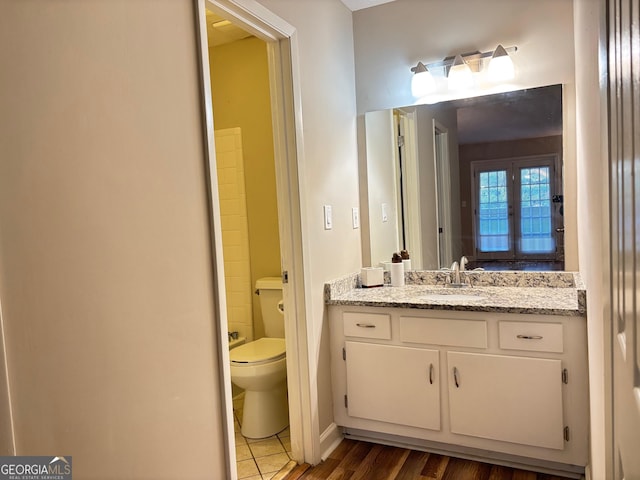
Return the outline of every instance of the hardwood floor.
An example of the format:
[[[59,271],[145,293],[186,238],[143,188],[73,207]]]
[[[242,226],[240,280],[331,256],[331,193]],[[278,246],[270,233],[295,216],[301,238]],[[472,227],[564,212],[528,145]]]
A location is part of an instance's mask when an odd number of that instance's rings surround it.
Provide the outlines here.
[[[296,466],[283,480],[446,480],[564,480],[566,478],[495,465],[422,452],[352,440],[344,439],[325,461],[314,467],[305,464]]]

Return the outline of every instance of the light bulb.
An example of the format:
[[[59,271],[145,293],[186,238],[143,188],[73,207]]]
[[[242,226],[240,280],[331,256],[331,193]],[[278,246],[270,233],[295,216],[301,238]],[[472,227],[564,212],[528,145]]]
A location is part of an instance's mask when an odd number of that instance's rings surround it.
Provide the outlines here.
[[[448,78],[448,85],[451,90],[459,90],[469,88],[473,86],[473,75],[471,70],[460,55],[457,55],[449,71]]]
[[[489,80],[496,82],[504,81],[513,79],[515,75],[514,66],[510,57],[504,48],[500,45],[498,45],[489,63],[487,74],[488,73]]]
[[[423,97],[435,90],[435,80],[432,75],[420,61],[416,69],[416,73],[412,76],[411,87],[412,95],[418,98]]]

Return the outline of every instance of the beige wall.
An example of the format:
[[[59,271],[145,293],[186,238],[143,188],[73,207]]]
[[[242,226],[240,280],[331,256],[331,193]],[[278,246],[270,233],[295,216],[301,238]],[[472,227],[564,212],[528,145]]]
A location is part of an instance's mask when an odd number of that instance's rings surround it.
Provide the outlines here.
[[[74,478],[193,479],[226,478],[213,292],[211,252],[193,4],[188,2],[146,0],[97,2],[33,1],[0,3],[0,62],[3,66],[0,96],[0,286],[18,454],[73,455]]]
[[[351,12],[338,0],[307,1],[291,0],[259,0],[262,4],[296,28],[297,55],[300,67],[294,74],[300,78],[300,104],[295,106],[302,116],[302,137],[297,139],[300,150],[299,167],[306,269],[304,274],[307,297],[307,325],[309,337],[309,361],[311,378],[316,390],[311,392],[311,401],[318,404],[313,413],[321,433],[333,423],[330,377],[330,363],[327,326],[323,294],[323,282],[359,270],[361,263],[360,230],[352,228],[351,208],[358,205],[358,177],[355,90],[352,22]],[[322,205],[333,205],[333,230],[324,230]]]
[[[253,37],[209,49],[215,130],[238,127],[242,128],[246,209],[249,240],[249,263],[251,279],[248,292],[252,299],[255,339],[265,335],[258,295],[253,295],[256,279],[268,276],[281,276],[281,267],[272,124],[266,44],[262,40]],[[225,249],[225,266],[233,253]],[[235,301],[230,304],[231,308],[237,306]],[[227,272],[236,277],[236,271]]]

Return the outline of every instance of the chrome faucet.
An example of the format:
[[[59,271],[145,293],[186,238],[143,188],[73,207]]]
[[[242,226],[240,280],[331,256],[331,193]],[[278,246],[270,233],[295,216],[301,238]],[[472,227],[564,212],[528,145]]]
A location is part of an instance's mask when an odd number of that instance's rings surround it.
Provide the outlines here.
[[[459,265],[457,261],[454,261],[450,269],[453,275],[451,279],[451,286],[460,285],[460,270]]]
[[[466,256],[462,256],[460,260],[460,271],[463,272],[466,270],[466,265],[468,264],[468,260]]]
[[[461,275],[461,272],[466,272],[466,267],[468,260],[466,256],[462,256],[459,263],[456,261],[453,262],[450,269],[452,273],[452,277],[450,277],[450,286],[455,287],[463,287],[468,285],[465,280],[466,276]]]

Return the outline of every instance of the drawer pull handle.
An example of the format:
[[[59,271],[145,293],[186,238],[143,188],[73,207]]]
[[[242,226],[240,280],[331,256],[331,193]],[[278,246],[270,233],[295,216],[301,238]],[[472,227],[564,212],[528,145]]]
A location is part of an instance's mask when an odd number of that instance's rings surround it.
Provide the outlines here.
[[[429,369],[429,383],[432,384],[433,384],[433,380],[434,368],[433,364],[430,364]]]
[[[517,338],[521,339],[534,340],[539,340],[543,339],[543,336],[537,335],[525,335],[519,334],[521,335],[517,335]]]
[[[372,324],[362,323],[358,323],[356,324],[358,327],[365,328],[376,328],[376,325]]]
[[[459,388],[460,384],[459,379],[459,375],[458,371],[456,367],[455,368],[454,366],[453,371],[454,380],[456,388]]]

